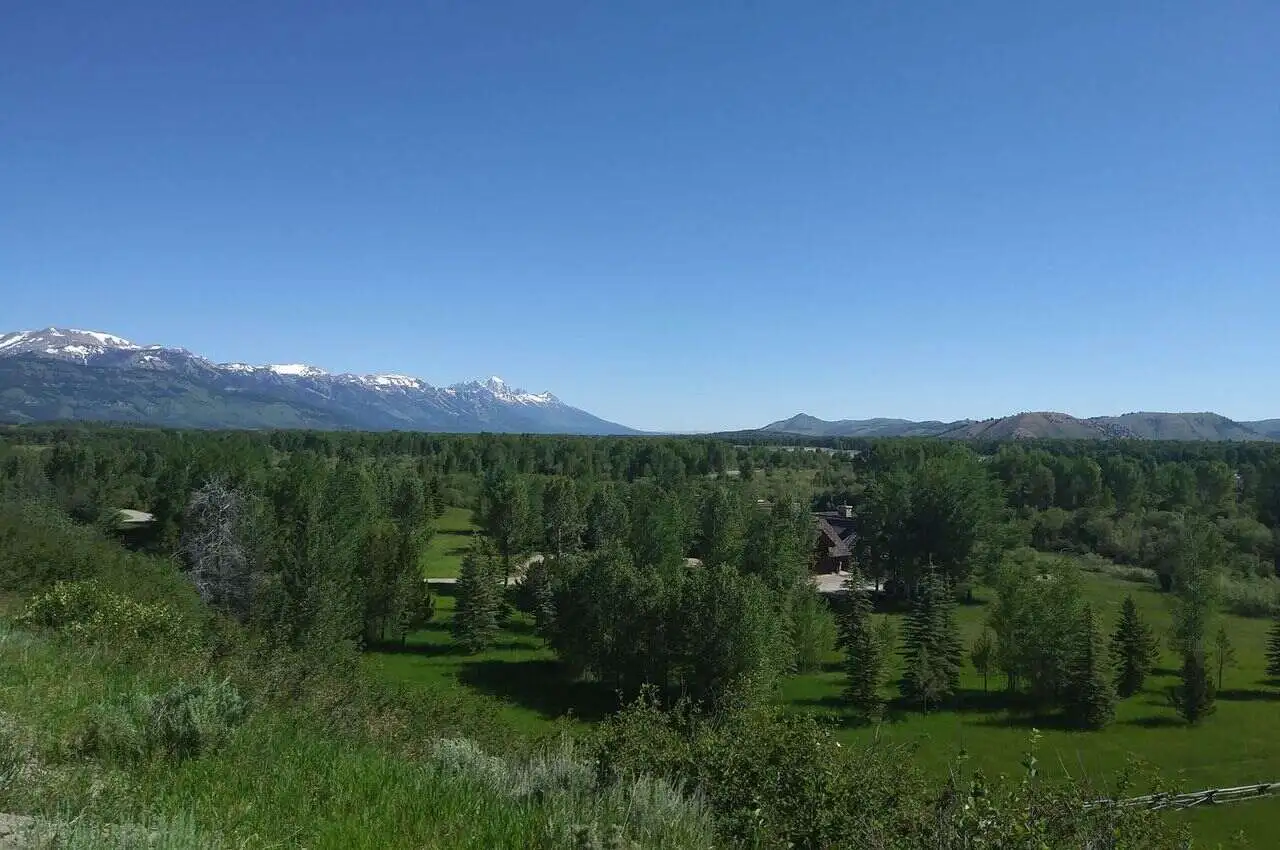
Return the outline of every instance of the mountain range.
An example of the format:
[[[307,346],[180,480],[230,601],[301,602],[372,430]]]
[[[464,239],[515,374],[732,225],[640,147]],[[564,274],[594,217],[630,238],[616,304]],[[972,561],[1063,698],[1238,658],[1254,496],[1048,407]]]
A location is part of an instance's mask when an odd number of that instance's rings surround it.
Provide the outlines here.
[[[52,327],[41,330],[0,334],[0,421],[23,422],[78,420],[126,422],[175,427],[234,428],[291,428],[595,434],[631,434],[639,432],[568,405],[549,393],[532,393],[512,387],[497,377],[437,387],[415,377],[397,374],[331,374],[315,366],[290,364],[256,366],[242,363],[214,363],[185,349],[136,344],[110,333]]]
[[[251,365],[243,363],[216,363],[182,348],[136,344],[111,333],[52,327],[0,334],[0,422],[105,421],[176,427],[219,428],[291,428],[624,435],[641,433],[566,404],[550,393],[529,393],[495,377],[438,387],[404,374],[333,374],[306,364]],[[1081,419],[1057,412],[1026,412],[987,420],[921,421],[886,418],[828,421],[801,413],[746,434],[812,437],[885,437],[904,436],[994,440],[1037,439],[1280,440],[1280,419],[1240,423],[1214,413],[1134,413]]]
[[[1250,422],[1237,422],[1215,413],[1179,413],[1137,412],[1114,416],[1076,418],[1063,412],[1021,412],[1015,415],[984,420],[932,421],[915,421],[899,419],[824,420],[802,413],[760,428],[758,433],[818,437],[880,437],[909,436],[985,440],[1046,439],[1112,439],[1117,438],[1190,441],[1201,440],[1223,441],[1280,440],[1280,420],[1274,419]]]

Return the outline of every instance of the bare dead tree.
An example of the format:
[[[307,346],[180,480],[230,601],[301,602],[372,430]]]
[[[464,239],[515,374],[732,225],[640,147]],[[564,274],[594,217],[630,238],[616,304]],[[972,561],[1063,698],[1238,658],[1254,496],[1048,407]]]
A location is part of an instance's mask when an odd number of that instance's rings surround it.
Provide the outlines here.
[[[203,601],[212,608],[242,621],[248,618],[252,599],[253,567],[248,545],[245,503],[240,493],[217,479],[193,492],[185,513],[181,539],[181,549],[188,574]]]

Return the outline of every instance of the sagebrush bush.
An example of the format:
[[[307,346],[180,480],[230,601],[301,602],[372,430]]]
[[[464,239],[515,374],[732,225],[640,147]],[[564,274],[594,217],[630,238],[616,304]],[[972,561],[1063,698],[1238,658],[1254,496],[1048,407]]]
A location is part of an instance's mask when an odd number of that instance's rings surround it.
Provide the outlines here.
[[[162,643],[177,647],[190,647],[198,642],[198,629],[175,608],[163,602],[140,602],[104,587],[93,579],[84,581],[58,582],[49,589],[31,598],[16,622],[23,627],[64,632],[74,637],[88,641],[118,644],[122,642]]]
[[[1235,579],[1225,577],[1221,578],[1221,603],[1223,610],[1239,616],[1255,618],[1273,618],[1280,615],[1280,580],[1268,578]]]
[[[611,780],[603,775],[594,759],[578,751],[572,739],[567,737],[525,759],[509,761],[486,753],[476,743],[462,737],[437,740],[431,750],[431,763],[441,771],[476,784],[511,800],[539,806],[545,813],[549,833],[557,841],[573,840],[575,846],[615,848],[685,846],[704,847],[712,845],[713,831],[710,813],[700,795],[683,793],[668,780],[643,774]],[[596,836],[607,836],[602,844]]]
[[[226,680],[194,684],[181,683],[160,694],[135,693],[122,700],[97,705],[92,711],[74,746],[82,754],[122,763],[140,762],[155,758],[165,758],[176,761],[199,756],[226,743],[247,714],[246,706],[238,691]]]
[[[35,821],[26,837],[32,850],[129,850],[215,850],[223,845],[201,833],[189,817],[130,824],[105,824],[86,821],[79,818],[69,818],[52,821]]]

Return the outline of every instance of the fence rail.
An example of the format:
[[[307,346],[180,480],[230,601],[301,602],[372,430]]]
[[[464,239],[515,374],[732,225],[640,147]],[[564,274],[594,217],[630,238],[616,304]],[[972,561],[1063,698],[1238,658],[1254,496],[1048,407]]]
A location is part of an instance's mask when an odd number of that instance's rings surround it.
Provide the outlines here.
[[[1212,805],[1249,800],[1280,793],[1280,782],[1263,783],[1229,788],[1211,789],[1181,794],[1167,793],[1154,794],[1120,800],[1099,800],[1087,804],[1085,808],[1094,808],[1104,806],[1135,807],[1144,807],[1155,810],[1166,809],[1185,809],[1203,805]]]

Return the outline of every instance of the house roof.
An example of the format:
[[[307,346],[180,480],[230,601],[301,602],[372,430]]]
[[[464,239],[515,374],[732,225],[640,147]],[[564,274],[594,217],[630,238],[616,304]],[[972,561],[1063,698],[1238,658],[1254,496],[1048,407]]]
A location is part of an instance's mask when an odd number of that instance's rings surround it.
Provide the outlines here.
[[[120,522],[126,524],[142,524],[154,522],[155,518],[153,514],[141,511],[130,509],[121,509],[117,511],[117,517]]]
[[[828,546],[828,554],[833,557],[846,557],[852,554],[850,547],[857,539],[855,528],[855,520],[846,517],[838,511],[816,512],[815,517],[820,535]]]

